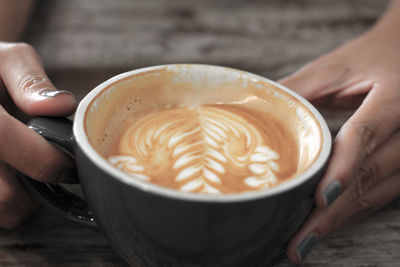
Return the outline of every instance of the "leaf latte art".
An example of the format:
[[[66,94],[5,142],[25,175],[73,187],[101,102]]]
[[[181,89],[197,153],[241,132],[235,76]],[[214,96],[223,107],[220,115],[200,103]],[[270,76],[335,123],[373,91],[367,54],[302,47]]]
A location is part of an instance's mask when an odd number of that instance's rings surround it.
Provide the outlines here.
[[[178,190],[199,193],[232,193],[256,190],[269,187],[279,182],[276,174],[279,170],[278,161],[280,157],[279,153],[271,149],[257,124],[241,116],[232,109],[225,109],[216,106],[202,106],[194,108],[181,107],[177,108],[167,108],[147,113],[133,120],[126,128],[114,146],[108,158],[113,165],[137,178],[156,184]]]

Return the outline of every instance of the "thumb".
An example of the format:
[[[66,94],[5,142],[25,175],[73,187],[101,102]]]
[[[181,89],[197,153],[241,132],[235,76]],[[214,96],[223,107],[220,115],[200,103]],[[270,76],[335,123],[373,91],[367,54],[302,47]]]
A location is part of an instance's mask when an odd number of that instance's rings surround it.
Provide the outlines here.
[[[0,75],[2,80],[10,95],[17,107],[29,116],[38,116],[42,115],[51,116],[66,116],[72,114],[76,107],[76,102],[74,97],[70,92],[63,90],[57,90],[51,82],[44,71],[39,57],[34,49],[30,46],[26,44],[3,44],[0,44]]]

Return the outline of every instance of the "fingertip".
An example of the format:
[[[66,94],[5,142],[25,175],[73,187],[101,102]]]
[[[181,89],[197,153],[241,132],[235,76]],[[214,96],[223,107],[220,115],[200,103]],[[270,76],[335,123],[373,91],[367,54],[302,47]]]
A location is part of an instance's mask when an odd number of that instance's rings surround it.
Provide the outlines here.
[[[295,91],[307,99],[311,100],[311,99],[315,98],[316,92],[315,94],[315,90],[319,88],[320,84],[318,81],[315,81],[315,77],[310,76],[309,73],[302,68],[296,72],[279,80],[278,83],[294,91]]]
[[[300,254],[298,253],[297,248],[298,246],[304,238],[305,235],[307,230],[304,228],[302,228],[291,240],[287,246],[286,253],[288,260],[293,263],[297,263],[301,262],[302,259]]]
[[[297,262],[304,260],[304,259],[311,251],[315,245],[318,240],[318,235],[315,233],[310,233],[298,243],[295,249],[295,251],[297,258],[298,261]]]
[[[320,239],[322,233],[318,226],[320,222],[319,223],[319,219],[322,210],[318,209],[314,209],[306,221],[301,228],[291,240],[287,247],[286,254],[289,260],[293,263],[298,263],[302,261],[309,253],[315,245]]]
[[[45,90],[34,94],[30,97],[28,102],[23,109],[28,115],[33,116],[67,116],[71,115],[76,110],[77,104],[74,96],[70,92],[62,90],[63,91],[55,91]]]
[[[296,264],[300,262],[301,260],[301,259],[297,253],[295,247],[294,247],[290,245],[287,247],[286,254],[287,257],[290,262]]]
[[[290,75],[289,75],[282,78],[283,79],[278,80],[278,83],[285,86],[289,88],[294,87],[295,87],[296,83],[296,79],[298,75],[295,73]]]
[[[299,263],[304,260],[304,259],[310,252],[318,241],[318,236],[315,232],[311,232],[311,233],[305,235],[301,233],[294,238],[292,240],[289,244],[286,251],[287,258],[288,258],[290,262],[295,263]]]

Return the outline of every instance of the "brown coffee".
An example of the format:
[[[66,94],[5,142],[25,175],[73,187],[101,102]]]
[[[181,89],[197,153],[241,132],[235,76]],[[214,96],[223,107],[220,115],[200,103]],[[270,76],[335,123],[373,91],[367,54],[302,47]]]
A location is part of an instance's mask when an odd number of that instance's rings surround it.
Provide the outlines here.
[[[114,145],[108,158],[114,165],[140,179],[163,186],[183,191],[202,193],[233,193],[260,189],[276,185],[281,180],[292,176],[297,170],[299,151],[296,139],[293,134],[282,127],[280,123],[273,118],[268,118],[250,110],[243,105],[209,105],[190,108],[186,107],[172,107],[154,110],[127,119],[124,131],[119,139]]]
[[[104,157],[117,168],[131,175],[133,179],[138,179],[165,187],[187,192],[213,194],[227,194],[258,190],[272,187],[299,175],[310,166],[319,153],[321,142],[321,130],[316,120],[303,104],[292,96],[271,84],[242,78],[237,80],[228,79],[228,82],[198,81],[191,76],[197,74],[189,72],[177,81],[177,70],[161,70],[157,74],[152,73],[126,80],[122,85],[114,85],[120,88],[99,101],[109,102],[113,97],[118,105],[112,105],[104,111],[105,122],[98,119],[98,124],[87,126],[89,135],[93,136],[91,142]]]

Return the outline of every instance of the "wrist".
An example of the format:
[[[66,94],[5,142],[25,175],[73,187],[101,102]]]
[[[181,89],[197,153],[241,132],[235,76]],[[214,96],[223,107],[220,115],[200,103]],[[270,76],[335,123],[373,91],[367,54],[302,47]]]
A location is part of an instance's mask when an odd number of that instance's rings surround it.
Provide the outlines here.
[[[400,45],[400,35],[398,34],[400,22],[400,0],[392,0],[385,11],[378,20],[375,24],[367,33],[367,35],[371,35],[375,38],[377,38],[394,43]]]

